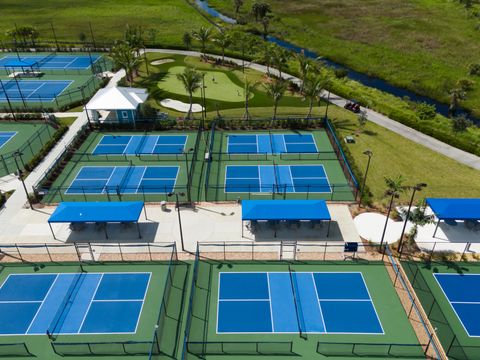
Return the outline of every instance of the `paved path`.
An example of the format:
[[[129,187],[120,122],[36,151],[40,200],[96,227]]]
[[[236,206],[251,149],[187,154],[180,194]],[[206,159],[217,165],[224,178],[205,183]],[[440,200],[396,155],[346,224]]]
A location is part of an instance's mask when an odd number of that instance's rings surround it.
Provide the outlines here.
[[[456,148],[395,121],[377,112],[370,109],[362,108],[365,112],[368,120],[392,131],[408,139],[426,147],[434,151],[475,169],[480,170],[480,157]],[[201,53],[194,51],[188,51],[164,49],[147,49],[147,52],[156,52],[168,54],[172,54],[185,55],[199,57]],[[340,107],[344,106],[347,100],[335,94],[330,94],[330,102]],[[267,66],[245,61],[245,66],[267,74]],[[283,78],[300,83],[301,80],[289,74],[282,73]],[[242,65],[242,60],[226,57],[225,59],[236,63]],[[280,75],[276,69],[270,68],[270,72],[276,75]],[[322,96],[325,100],[327,97],[327,93],[325,90]],[[208,55],[218,58],[222,56],[213,55]]]

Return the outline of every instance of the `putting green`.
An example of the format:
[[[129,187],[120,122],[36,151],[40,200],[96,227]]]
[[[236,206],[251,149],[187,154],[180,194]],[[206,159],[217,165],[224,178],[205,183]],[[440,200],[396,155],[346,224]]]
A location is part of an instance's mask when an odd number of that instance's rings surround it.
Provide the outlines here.
[[[228,77],[226,73],[219,71],[204,71],[200,71],[205,74],[206,98],[213,100],[229,102],[243,102],[243,88],[235,83]],[[182,83],[178,80],[176,75],[183,73],[185,66],[175,66],[170,68],[166,77],[157,85],[163,90],[174,94],[187,95]],[[197,90],[194,94],[195,97],[200,97],[200,90]]]

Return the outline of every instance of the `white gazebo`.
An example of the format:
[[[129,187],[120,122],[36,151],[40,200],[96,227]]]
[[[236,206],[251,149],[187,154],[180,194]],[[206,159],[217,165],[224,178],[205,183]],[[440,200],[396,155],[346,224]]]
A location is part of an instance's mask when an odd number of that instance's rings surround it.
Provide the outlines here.
[[[147,89],[145,89],[126,87],[112,87],[101,89],[95,94],[85,107],[91,120],[95,122],[107,122],[130,123],[134,123],[138,117],[138,112],[141,105],[145,102],[148,97]]]

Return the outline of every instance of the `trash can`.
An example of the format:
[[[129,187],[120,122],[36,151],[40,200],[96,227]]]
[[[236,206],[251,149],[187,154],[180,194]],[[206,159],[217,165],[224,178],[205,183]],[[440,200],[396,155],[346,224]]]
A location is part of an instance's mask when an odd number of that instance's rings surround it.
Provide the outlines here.
[[[166,211],[167,209],[167,202],[165,201],[161,201],[160,206],[161,204],[161,209],[162,211]]]

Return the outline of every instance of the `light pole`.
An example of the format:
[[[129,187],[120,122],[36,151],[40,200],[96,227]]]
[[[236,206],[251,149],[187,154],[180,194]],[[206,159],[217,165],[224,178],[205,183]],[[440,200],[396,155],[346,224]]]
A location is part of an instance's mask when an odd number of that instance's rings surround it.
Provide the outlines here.
[[[361,189],[360,197],[359,202],[361,206],[362,202],[362,201],[366,184],[366,182],[370,165],[371,159],[372,155],[373,157],[373,153],[371,150],[367,150],[362,153],[367,156],[368,156],[368,159],[364,177],[363,182]]]
[[[411,187],[412,190],[413,188],[412,194],[406,216],[403,226],[402,231],[399,242],[398,250],[400,254],[400,260],[402,255],[404,243],[403,242],[403,238],[409,218],[411,210],[412,205],[414,200],[414,197],[417,191],[420,191],[428,185],[424,183],[420,183]]]
[[[190,182],[190,178],[188,162],[188,154],[195,149],[191,148],[187,149],[189,150],[183,152],[185,160],[186,169],[187,173],[187,200],[190,204],[192,203],[191,199]]]
[[[181,247],[182,251],[186,251],[185,250],[183,235],[183,231],[182,227],[180,211],[179,200],[179,196],[185,196],[185,193],[179,193],[171,192],[166,195],[169,197],[175,196],[176,199],[175,208],[177,211],[178,215],[179,229],[180,233]]]
[[[13,154],[14,156],[14,160],[17,168],[18,176],[18,177],[22,184],[31,210],[33,210],[33,205],[28,193],[25,183],[22,176],[22,171],[19,166],[17,159],[17,157],[23,155],[21,152],[17,151]]]
[[[386,194],[390,196],[392,196],[391,197],[388,210],[384,227],[381,239],[380,246],[380,250],[382,250],[382,248],[386,232],[389,218],[394,200],[394,198],[398,198],[399,197],[399,193],[397,191],[393,190],[388,190]],[[382,253],[385,254],[385,252]]]

